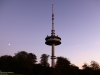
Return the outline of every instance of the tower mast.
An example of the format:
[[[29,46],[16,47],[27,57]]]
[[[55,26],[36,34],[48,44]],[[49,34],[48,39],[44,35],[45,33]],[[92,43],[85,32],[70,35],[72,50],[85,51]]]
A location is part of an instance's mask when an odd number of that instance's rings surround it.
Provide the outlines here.
[[[55,62],[56,56],[55,55],[55,51],[54,47],[61,44],[61,38],[55,35],[54,24],[54,5],[52,3],[52,25],[51,36],[48,36],[44,39],[46,40],[45,44],[51,46],[52,46],[51,59],[51,67],[54,68],[55,66]]]
[[[55,64],[56,55],[55,57],[55,50],[54,52],[55,48],[54,46],[56,45],[53,43],[52,44],[52,51],[51,56],[52,54],[51,59],[51,63],[53,68]],[[54,6],[52,3],[52,25],[51,36],[55,36],[54,23],[54,8],[53,10]]]

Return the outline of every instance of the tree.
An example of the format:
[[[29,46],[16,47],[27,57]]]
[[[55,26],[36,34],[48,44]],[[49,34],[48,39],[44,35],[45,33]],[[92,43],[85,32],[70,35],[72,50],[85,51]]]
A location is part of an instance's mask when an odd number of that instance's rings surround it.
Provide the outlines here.
[[[57,63],[56,61],[55,72],[54,70],[55,73],[53,74],[60,75],[70,75],[70,64],[71,64],[69,60],[67,58],[61,57],[57,57]]]
[[[48,61],[49,55],[45,54],[42,54],[40,58],[41,59],[40,62],[41,65],[44,66],[48,67],[49,65]]]
[[[82,67],[84,69],[88,68],[89,67],[87,63],[84,63]]]
[[[83,72],[82,74],[85,75],[93,75],[93,71],[90,66],[86,63],[84,63],[82,67],[83,67],[82,73]]]
[[[11,71],[9,72],[13,71],[13,65],[14,65],[13,61],[13,57],[9,55],[3,55],[5,56],[1,56],[0,59],[0,70],[8,72]]]
[[[78,67],[73,64],[70,65],[70,70],[72,75],[79,75],[79,67]]]
[[[29,73],[30,73],[33,67],[33,65],[35,65],[37,61],[36,55],[32,53],[28,53],[27,61],[28,65],[27,64],[28,71],[27,69],[29,75]]]
[[[99,70],[100,68],[99,64],[95,61],[91,61],[90,67],[94,70]]]
[[[51,68],[46,66],[42,66],[41,64],[35,64],[33,67],[30,75],[51,75]]]
[[[71,64],[69,60],[67,58],[63,57],[57,57],[56,67],[58,67],[63,66],[61,67],[65,66],[69,66]]]
[[[14,57],[15,63],[15,71],[16,73],[29,74],[30,70],[31,71],[33,66],[36,62],[37,58],[35,54],[24,52],[26,51],[19,51],[21,52],[16,53]]]

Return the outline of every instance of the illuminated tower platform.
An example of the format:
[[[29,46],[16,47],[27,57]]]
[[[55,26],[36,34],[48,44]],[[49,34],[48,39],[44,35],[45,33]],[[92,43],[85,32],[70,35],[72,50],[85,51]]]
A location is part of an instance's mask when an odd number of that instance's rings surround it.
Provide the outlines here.
[[[61,38],[55,35],[54,24],[54,9],[53,11],[54,5],[52,3],[52,25],[51,36],[46,35],[48,36],[45,38],[46,42],[44,43],[47,45],[52,46],[51,61],[51,65],[54,69],[55,65],[55,58],[56,60],[55,52],[55,48],[54,47],[61,44]]]

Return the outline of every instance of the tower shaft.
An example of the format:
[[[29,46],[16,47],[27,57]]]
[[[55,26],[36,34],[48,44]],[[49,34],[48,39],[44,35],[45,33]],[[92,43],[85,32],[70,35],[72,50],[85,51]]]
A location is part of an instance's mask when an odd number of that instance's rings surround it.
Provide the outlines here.
[[[51,65],[54,69],[55,63],[55,48],[54,50],[55,44],[52,44],[52,52],[51,56],[52,54],[51,59],[52,59],[51,61]]]

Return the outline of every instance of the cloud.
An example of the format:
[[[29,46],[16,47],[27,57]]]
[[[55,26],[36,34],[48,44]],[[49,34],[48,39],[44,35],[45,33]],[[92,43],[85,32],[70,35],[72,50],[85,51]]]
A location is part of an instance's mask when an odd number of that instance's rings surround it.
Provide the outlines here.
[[[75,48],[82,47],[89,46],[91,44],[76,44],[78,45],[70,46],[70,48]]]
[[[69,48],[73,48],[82,47],[84,45],[76,45],[72,46],[69,46]]]
[[[93,53],[93,51],[91,50],[87,50],[89,51],[84,51],[76,52],[76,54],[83,55],[88,55]]]
[[[100,44],[100,42],[96,42],[97,45]]]

